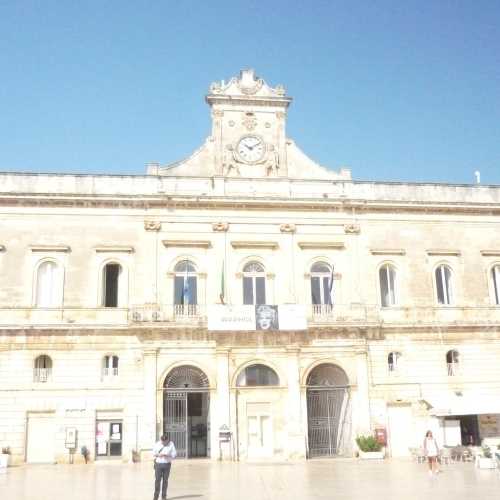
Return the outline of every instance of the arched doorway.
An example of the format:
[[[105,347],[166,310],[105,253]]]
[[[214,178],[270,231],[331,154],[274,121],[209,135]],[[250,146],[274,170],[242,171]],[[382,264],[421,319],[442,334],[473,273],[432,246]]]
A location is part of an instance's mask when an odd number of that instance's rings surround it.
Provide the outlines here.
[[[349,382],[346,373],[337,365],[325,363],[317,366],[312,370],[307,379],[308,444],[308,457],[334,456],[339,454],[343,440],[343,431],[348,409],[349,397]]]
[[[251,459],[272,458],[275,454],[275,450],[280,449],[286,445],[281,440],[279,429],[285,427],[282,420],[283,408],[281,399],[283,394],[281,389],[279,376],[273,368],[261,363],[256,363],[246,366],[241,370],[236,378],[237,402],[238,450],[238,455],[244,458]]]
[[[206,457],[210,456],[209,423],[209,380],[203,371],[196,367],[188,365],[184,365],[175,368],[170,371],[165,379],[164,386],[163,413],[163,433],[168,434],[176,446],[178,457],[185,458]]]

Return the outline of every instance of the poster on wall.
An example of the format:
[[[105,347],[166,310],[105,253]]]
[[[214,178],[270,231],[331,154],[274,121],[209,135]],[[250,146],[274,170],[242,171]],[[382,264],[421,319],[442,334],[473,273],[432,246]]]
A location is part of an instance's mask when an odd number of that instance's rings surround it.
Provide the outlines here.
[[[223,331],[288,330],[303,330],[307,328],[306,310],[304,306],[295,304],[277,305],[259,304],[261,305],[213,305],[208,308],[208,330]]]
[[[488,437],[500,437],[499,427],[498,423],[499,424],[498,420],[500,416],[492,414],[484,414],[479,416],[479,424],[481,437],[485,438]]]

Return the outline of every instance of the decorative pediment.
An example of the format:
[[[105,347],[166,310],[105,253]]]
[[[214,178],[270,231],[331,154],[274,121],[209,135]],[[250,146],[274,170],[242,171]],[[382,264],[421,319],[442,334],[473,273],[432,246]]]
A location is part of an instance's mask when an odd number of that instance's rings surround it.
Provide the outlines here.
[[[269,86],[263,79],[256,76],[254,69],[246,69],[241,71],[239,77],[233,77],[229,82],[221,81],[215,82],[210,85],[207,101],[210,102],[211,98],[215,98],[218,96],[230,96],[235,97],[239,96],[243,97],[247,96],[283,98],[287,94],[283,85],[278,85],[274,88]]]

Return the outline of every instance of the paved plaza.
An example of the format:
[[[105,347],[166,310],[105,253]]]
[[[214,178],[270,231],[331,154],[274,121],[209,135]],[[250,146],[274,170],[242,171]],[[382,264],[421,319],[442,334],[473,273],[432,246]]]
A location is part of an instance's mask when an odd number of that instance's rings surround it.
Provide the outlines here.
[[[338,459],[288,463],[216,463],[208,461],[178,461],[173,465],[168,494],[169,500],[241,500],[346,499],[423,500],[432,497],[441,500],[499,499],[500,495],[500,473],[496,470],[479,470],[469,463],[459,463],[444,467],[443,473],[433,477],[429,476],[425,465],[407,461],[390,460],[373,462],[350,459]],[[0,500],[151,500],[153,495],[153,468],[151,463],[133,464],[24,466],[8,468],[8,473],[0,475]]]

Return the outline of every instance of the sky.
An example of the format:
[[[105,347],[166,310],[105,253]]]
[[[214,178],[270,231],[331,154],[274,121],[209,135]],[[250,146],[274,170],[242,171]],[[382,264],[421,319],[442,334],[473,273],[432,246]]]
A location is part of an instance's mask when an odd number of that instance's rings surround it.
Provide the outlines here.
[[[308,156],[329,169],[350,168],[354,180],[466,183],[475,183],[474,171],[480,171],[482,184],[500,184],[500,0],[449,0],[342,1],[330,0],[216,1],[188,0],[126,1],[12,1],[0,0],[0,171],[12,171],[143,175],[148,162],[171,163],[190,155],[210,134],[210,114],[204,98],[212,81],[228,80],[244,68],[253,68],[271,87],[282,83],[294,99],[288,114],[287,133]]]

